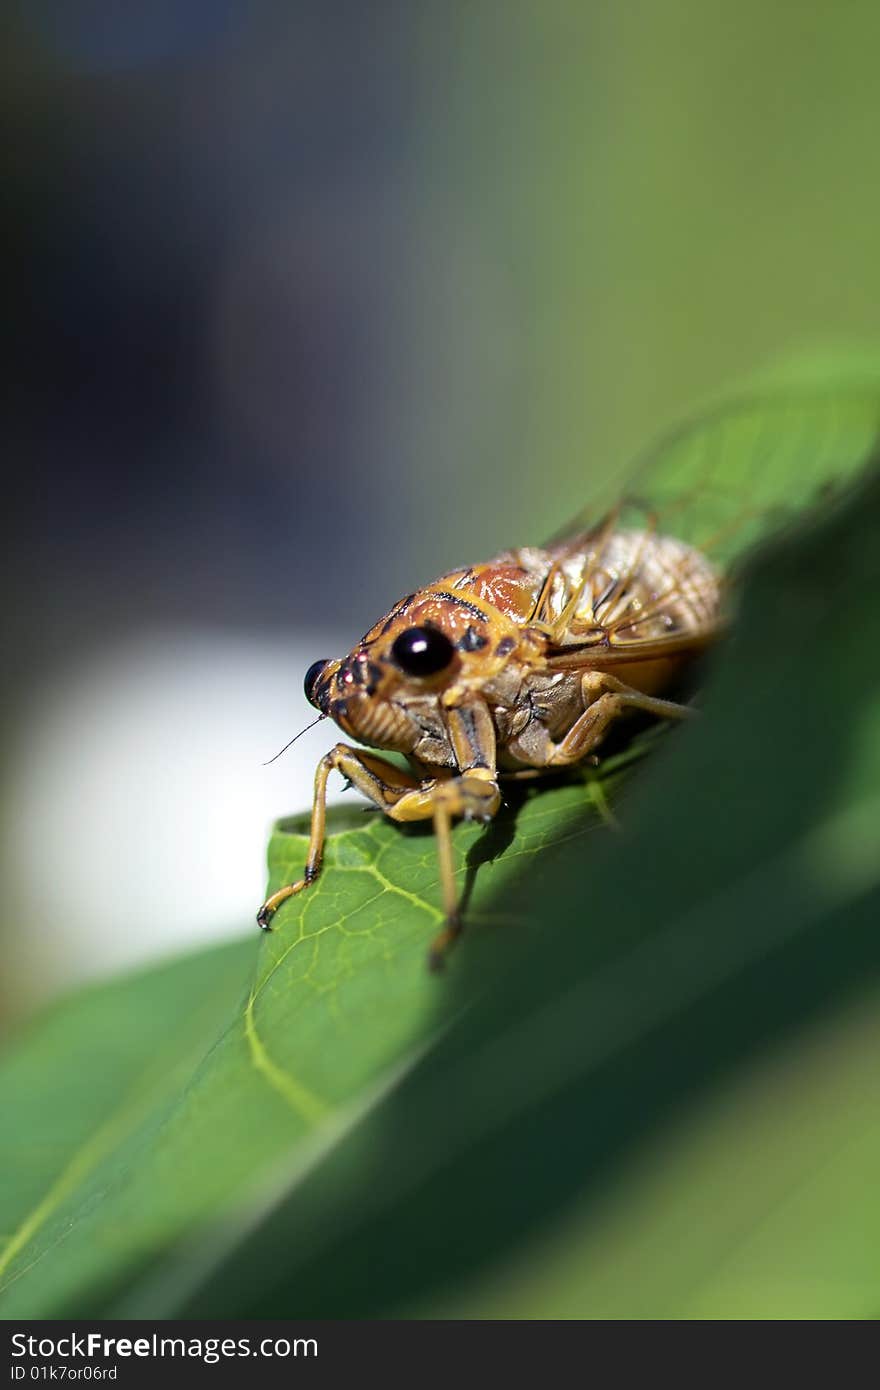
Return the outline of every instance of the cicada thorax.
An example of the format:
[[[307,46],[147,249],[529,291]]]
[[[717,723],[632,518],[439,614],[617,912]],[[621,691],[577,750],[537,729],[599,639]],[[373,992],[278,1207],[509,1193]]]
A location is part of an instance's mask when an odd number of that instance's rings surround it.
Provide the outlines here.
[[[511,625],[522,626],[534,608],[541,579],[507,555],[488,562],[450,572],[403,599],[364,636],[363,645],[371,645],[386,639],[403,625],[436,626],[445,631],[458,651],[467,655],[493,649],[493,639],[500,641],[511,635]]]
[[[325,663],[309,699],[347,733],[370,745],[406,754],[420,769],[453,767],[457,759],[443,710],[476,693],[490,706],[514,702],[521,687],[510,664],[511,655],[519,647],[522,625],[535,604],[535,579],[522,565],[492,562],[453,571],[403,598],[365,634],[357,648],[344,659]]]

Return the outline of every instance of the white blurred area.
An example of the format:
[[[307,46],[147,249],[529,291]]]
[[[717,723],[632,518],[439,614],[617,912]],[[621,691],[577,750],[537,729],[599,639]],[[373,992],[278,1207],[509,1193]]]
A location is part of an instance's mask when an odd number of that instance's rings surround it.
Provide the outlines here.
[[[161,630],[57,672],[52,684],[36,690],[15,737],[7,784],[4,880],[14,931],[4,944],[6,979],[22,983],[24,1008],[76,984],[138,963],[258,929],[253,917],[264,893],[267,836],[273,819],[308,807],[315,762],[334,740],[333,726],[319,723],[271,766],[262,765],[316,715],[302,693],[303,674],[314,660],[348,650],[345,635],[273,641],[199,631]]]

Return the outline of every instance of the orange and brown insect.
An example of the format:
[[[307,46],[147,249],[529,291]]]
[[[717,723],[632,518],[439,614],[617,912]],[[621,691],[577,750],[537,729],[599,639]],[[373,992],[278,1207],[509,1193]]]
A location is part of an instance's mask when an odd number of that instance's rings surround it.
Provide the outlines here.
[[[655,506],[629,501],[616,504],[597,521],[545,547],[507,550],[487,562],[452,571],[398,602],[343,659],[316,661],[305,677],[305,694],[314,707],[363,745],[406,755],[408,772],[379,756],[339,742],[318,764],[308,853],[303,878],[268,897],[257,917],[266,928],[280,904],[315,881],[322,865],[327,777],[336,769],[393,821],[434,819],[446,927],[432,947],[431,962],[437,966],[460,929],[450,825],[457,818],[491,821],[501,805],[500,783],[507,778],[533,777],[583,762],[599,751],[610,727],[637,710],[664,720],[685,719],[692,710],[672,697],[687,666],[717,635],[722,624],[723,572],[713,554],[729,553],[730,541],[766,519],[780,498],[768,497],[759,455],[750,487],[738,478],[730,491],[700,463],[694,440],[700,427],[670,441],[661,452],[677,498]],[[709,529],[697,544],[681,537],[694,530],[689,518],[695,507]],[[748,406],[726,419],[738,431],[748,426]],[[764,428],[767,405],[757,408]]]

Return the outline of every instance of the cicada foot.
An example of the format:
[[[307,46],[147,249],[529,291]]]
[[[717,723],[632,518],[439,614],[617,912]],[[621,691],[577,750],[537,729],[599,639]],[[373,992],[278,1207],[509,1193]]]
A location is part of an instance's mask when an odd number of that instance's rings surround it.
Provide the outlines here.
[[[428,952],[428,968],[435,973],[443,968],[449,951],[463,930],[452,851],[451,824],[453,817],[461,817],[487,823],[494,817],[500,805],[500,790],[489,771],[472,771],[468,774],[432,785],[427,794],[427,802],[433,815],[446,924],[433,942]]]
[[[290,898],[300,892],[311,884],[317,876],[317,869],[310,874],[307,868],[304,878],[278,890],[267,898],[256,915],[256,920],[261,929],[265,931],[272,931],[271,923],[279,907]]]
[[[463,924],[460,914],[457,909],[451,916],[447,917],[445,926],[437,935],[429,948],[428,957],[428,968],[433,973],[440,973],[445,967],[449,951],[463,930]]]

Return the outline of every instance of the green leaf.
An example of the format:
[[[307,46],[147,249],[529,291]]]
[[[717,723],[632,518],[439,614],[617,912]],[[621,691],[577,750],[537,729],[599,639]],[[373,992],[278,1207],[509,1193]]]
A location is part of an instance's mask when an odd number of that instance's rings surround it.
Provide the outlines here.
[[[0,1256],[0,1312],[7,1317],[352,1314],[450,1307],[509,1308],[498,1281],[541,1248],[544,1283],[524,1295],[548,1310],[579,1298],[564,1276],[579,1267],[584,1289],[605,1287],[593,1222],[623,1170],[748,1063],[754,1065],[819,1019],[841,1015],[880,966],[872,834],[880,777],[877,654],[863,638],[875,618],[877,487],[849,506],[827,495],[824,526],[795,536],[750,579],[740,622],[708,684],[699,727],[649,734],[590,776],[517,795],[487,833],[463,824],[454,834],[470,929],[443,978],[428,975],[424,952],[440,918],[433,836],[354,809],[334,814],[325,871],[317,885],[279,911],[272,934],[92,991],[32,1026],[0,1069],[0,1103],[20,1120],[8,1144],[5,1253]],[[772,450],[759,478],[778,500],[795,494],[820,453],[819,438],[800,428],[798,448]],[[305,847],[303,818],[281,824],[270,845],[271,888],[300,873]],[[867,405],[832,455],[844,469],[865,458],[877,410]],[[684,1254],[681,1279],[659,1289],[669,1309],[694,1273]],[[611,795],[626,829],[614,836],[598,811]],[[705,456],[669,449],[650,474],[662,491],[664,462]],[[682,1188],[699,1189],[699,1170],[683,1159]],[[578,1232],[575,1248],[553,1246],[560,1225]],[[651,744],[658,745],[635,777],[628,769]]]
[[[166,1295],[171,1275],[163,1269],[160,1296],[149,1272],[158,1256],[169,1255],[172,1267],[187,1263],[179,1243],[243,1201],[259,1202],[314,1161],[461,1008],[461,998],[426,970],[427,946],[441,921],[433,837],[418,828],[402,833],[383,817],[354,809],[332,814],[325,872],[313,889],[282,908],[269,935],[254,930],[245,942],[86,993],[31,1029],[0,1070],[3,1111],[21,1117],[4,1164],[7,1244],[0,1254],[0,1309],[6,1317],[92,1314],[113,1307],[118,1294],[147,1277],[147,1304]],[[461,826],[455,838],[473,933],[483,928],[497,949],[506,918],[485,909],[523,861],[568,836],[604,843],[610,831],[590,807],[599,785],[588,777],[538,795],[529,791],[484,834],[475,826]],[[305,853],[307,817],[279,825],[270,844],[271,888],[299,874]],[[639,751],[633,749],[609,764],[602,777],[609,787]],[[230,973],[240,984],[240,998],[230,999]]]
[[[187,1314],[296,1310],[303,1315],[632,1316],[864,1314],[880,1309],[880,1207],[873,1178],[880,1160],[880,1130],[874,1102],[880,970],[880,875],[876,831],[880,818],[880,649],[874,640],[880,585],[880,477],[845,506],[830,506],[824,524],[766,559],[747,587],[739,624],[706,691],[704,720],[667,744],[646,770],[622,836],[591,864],[571,846],[554,847],[519,880],[510,900],[542,936],[510,954],[500,979],[307,1181],[284,1198],[186,1305]]]
[[[90,1176],[104,1165],[118,1162],[150,1117],[180,1093],[236,1003],[250,975],[253,950],[249,943],[235,943],[196,954],[105,985],[92,986],[53,1008],[27,1028],[0,1064],[0,1093],[3,1115],[3,1182],[0,1186],[0,1285],[11,1286],[44,1252],[43,1239],[48,1231],[54,1240],[65,1238],[58,1221],[78,1206]]]

